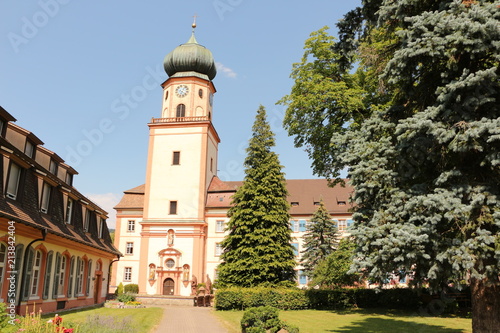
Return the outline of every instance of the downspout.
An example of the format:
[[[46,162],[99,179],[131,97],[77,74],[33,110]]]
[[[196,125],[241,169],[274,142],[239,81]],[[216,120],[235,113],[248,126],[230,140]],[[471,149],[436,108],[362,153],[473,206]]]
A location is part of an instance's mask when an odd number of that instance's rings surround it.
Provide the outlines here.
[[[111,267],[114,262],[118,262],[120,260],[120,256],[118,255],[117,254],[117,259],[113,260],[109,263],[108,272],[107,283],[106,296],[107,294],[106,299],[108,298],[110,284],[111,274]]]
[[[20,308],[22,300],[22,291],[23,293],[22,287],[24,286],[27,261],[27,257],[29,253],[29,249],[32,244],[38,241],[44,241],[46,237],[47,233],[47,229],[46,228],[42,229],[41,228],[42,238],[32,240],[26,247],[26,249],[23,258],[23,266],[21,270],[22,273],[20,287],[20,292],[17,307],[17,311],[16,311],[20,316]]]

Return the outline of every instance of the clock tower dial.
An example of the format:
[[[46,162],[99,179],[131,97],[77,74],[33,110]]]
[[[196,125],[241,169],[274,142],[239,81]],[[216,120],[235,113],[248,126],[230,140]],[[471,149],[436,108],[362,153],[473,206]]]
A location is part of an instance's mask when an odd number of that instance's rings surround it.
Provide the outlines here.
[[[189,93],[189,89],[188,86],[184,85],[180,85],[176,88],[175,92],[178,97],[184,97]]]

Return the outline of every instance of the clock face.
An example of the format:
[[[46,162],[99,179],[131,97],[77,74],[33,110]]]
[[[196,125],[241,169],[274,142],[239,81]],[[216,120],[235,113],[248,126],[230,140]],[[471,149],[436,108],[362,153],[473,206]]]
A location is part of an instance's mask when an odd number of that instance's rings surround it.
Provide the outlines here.
[[[188,94],[189,90],[189,88],[185,85],[181,85],[176,88],[176,95],[179,97],[184,97]]]

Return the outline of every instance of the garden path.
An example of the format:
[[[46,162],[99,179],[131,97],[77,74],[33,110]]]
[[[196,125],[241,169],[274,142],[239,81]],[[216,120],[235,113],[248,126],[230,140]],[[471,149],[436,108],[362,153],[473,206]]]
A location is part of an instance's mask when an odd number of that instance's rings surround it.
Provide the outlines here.
[[[169,306],[154,305],[164,309],[164,313],[161,321],[158,326],[152,333],[197,333],[201,332],[206,333],[227,333],[227,331],[211,312],[216,310],[210,307],[201,307]]]

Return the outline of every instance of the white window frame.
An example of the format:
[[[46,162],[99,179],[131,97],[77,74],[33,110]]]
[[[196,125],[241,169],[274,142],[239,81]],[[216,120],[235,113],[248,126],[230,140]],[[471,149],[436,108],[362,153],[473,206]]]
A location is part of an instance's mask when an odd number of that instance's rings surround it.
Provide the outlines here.
[[[81,296],[83,295],[83,291],[84,279],[83,281],[84,276],[85,260],[84,260],[79,257],[78,256],[77,263],[77,270],[76,274],[78,283],[75,287],[77,296]]]
[[[135,220],[128,220],[127,227],[127,232],[135,232]]]
[[[48,183],[44,182],[43,185],[42,189],[42,193],[40,205],[40,209],[42,213],[47,213],[50,203],[50,197],[52,188]]]
[[[134,243],[132,242],[126,242],[126,251],[125,251],[127,255],[133,255],[134,249]]]
[[[92,211],[88,209],[86,209],[86,211],[84,223],[83,227],[85,232],[88,232],[89,230],[90,225],[91,213]]]
[[[43,256],[41,251],[37,250],[36,252],[35,250],[35,255],[33,263],[32,274],[30,289],[30,299],[31,299],[38,296],[40,277],[41,268]]]
[[[59,271],[59,280],[57,286],[58,295],[60,296],[64,296],[64,290],[65,278],[67,262],[67,258],[65,255],[61,254],[60,264]]]
[[[126,282],[131,282],[132,280],[132,267],[124,267],[124,276],[123,281]]]
[[[216,223],[216,232],[224,232],[226,221],[224,220],[217,220]]]
[[[18,194],[20,180],[22,169],[20,166],[15,163],[11,163],[10,166],[9,171],[9,175],[6,188],[6,196],[11,199],[16,199]]]
[[[70,224],[71,224],[72,215],[73,209],[74,201],[72,198],[68,197],[67,199],[66,210],[65,219],[65,223]]]
[[[337,230],[340,232],[346,231],[347,229],[347,220],[345,219],[339,219],[337,225]]]
[[[215,247],[214,256],[218,257],[219,256],[222,254],[223,249],[221,243],[215,243]]]

